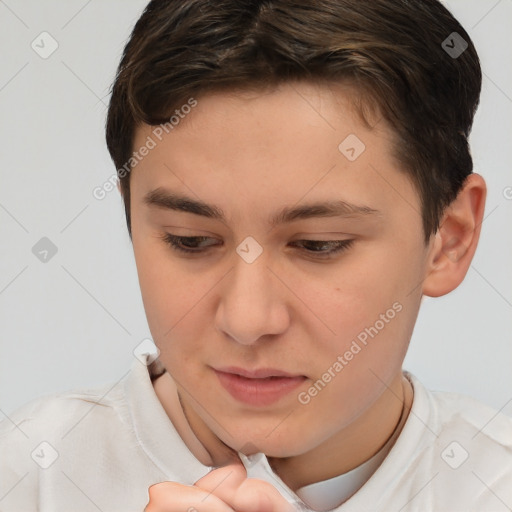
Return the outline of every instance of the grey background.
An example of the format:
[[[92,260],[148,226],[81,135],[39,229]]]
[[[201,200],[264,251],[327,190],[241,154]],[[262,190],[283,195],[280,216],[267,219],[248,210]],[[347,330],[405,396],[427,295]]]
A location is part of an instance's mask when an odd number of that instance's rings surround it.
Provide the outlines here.
[[[47,394],[116,382],[126,374],[133,360],[133,349],[150,334],[143,310],[131,246],[125,226],[121,199],[116,189],[100,202],[91,193],[115,172],[104,142],[104,126],[109,89],[126,39],[147,2],[143,0],[0,0],[0,214],[0,238],[0,419],[31,399]],[[485,73],[482,98],[471,139],[476,170],[488,182],[489,192],[480,246],[463,285],[447,296],[435,299],[425,298],[404,367],[415,374],[430,388],[466,393],[512,416],[512,345],[511,340],[512,298],[512,228],[512,173],[511,127],[512,123],[512,0],[452,0],[445,2],[469,32],[479,51]],[[58,42],[58,49],[45,60],[30,47],[44,30]],[[33,246],[45,236],[57,247],[57,253],[44,264],[32,252]]]

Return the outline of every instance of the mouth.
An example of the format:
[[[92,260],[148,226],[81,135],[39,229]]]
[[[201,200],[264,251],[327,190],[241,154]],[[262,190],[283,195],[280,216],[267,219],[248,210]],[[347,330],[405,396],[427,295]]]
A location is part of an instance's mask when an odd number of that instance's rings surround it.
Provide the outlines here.
[[[264,368],[253,370],[249,370],[233,367],[217,369],[213,368],[223,388],[236,400],[249,405],[258,406],[267,406],[279,401],[303,383],[308,378],[303,375],[292,374],[278,369]]]

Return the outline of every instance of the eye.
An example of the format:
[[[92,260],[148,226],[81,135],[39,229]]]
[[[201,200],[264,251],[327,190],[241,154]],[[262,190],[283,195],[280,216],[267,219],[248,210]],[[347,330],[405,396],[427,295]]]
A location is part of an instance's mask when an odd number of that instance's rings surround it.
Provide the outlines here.
[[[310,256],[320,259],[326,259],[331,257],[336,254],[348,249],[352,246],[354,239],[347,240],[299,240],[292,243],[301,246],[301,249]],[[204,244],[209,240],[216,240],[212,238],[203,236],[187,237],[177,236],[170,233],[164,233],[162,237],[165,243],[169,245],[174,251],[191,254],[195,254],[204,253],[208,248],[220,244]]]
[[[304,250],[314,257],[327,259],[343,251],[348,249],[353,245],[354,239],[350,239],[346,240],[328,240],[324,241],[310,240],[299,240],[294,242],[306,247]],[[327,247],[327,250],[322,250],[322,247]],[[314,249],[307,249],[308,246]]]
[[[172,249],[179,252],[188,253],[200,253],[205,251],[197,244],[209,240],[214,240],[211,238],[202,236],[188,237],[175,236],[170,233],[164,233],[163,238],[164,242],[171,246]],[[207,248],[215,244],[211,244],[206,246]]]

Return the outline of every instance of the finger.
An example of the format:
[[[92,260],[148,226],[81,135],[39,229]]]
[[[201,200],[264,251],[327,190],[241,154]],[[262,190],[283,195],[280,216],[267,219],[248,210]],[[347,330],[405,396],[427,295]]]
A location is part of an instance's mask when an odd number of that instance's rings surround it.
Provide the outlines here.
[[[232,500],[239,487],[247,477],[247,473],[245,468],[241,462],[236,462],[213,470],[195,483],[195,486],[205,491],[210,492],[228,504]]]
[[[234,509],[219,498],[211,493],[194,486],[185,485],[174,482],[162,482],[150,486],[148,490],[149,497],[149,501],[143,512],[235,512]]]
[[[227,500],[225,501],[236,510],[242,510],[245,512],[293,512],[297,509],[285,499],[274,486],[267,482],[259,479],[249,478],[243,481],[231,501]]]
[[[198,481],[195,485],[210,492],[237,511],[250,512],[291,512],[295,510],[293,506],[286,501],[277,490],[269,483],[262,480],[251,478],[247,478],[247,473],[244,466],[240,463],[234,463],[214,470]]]

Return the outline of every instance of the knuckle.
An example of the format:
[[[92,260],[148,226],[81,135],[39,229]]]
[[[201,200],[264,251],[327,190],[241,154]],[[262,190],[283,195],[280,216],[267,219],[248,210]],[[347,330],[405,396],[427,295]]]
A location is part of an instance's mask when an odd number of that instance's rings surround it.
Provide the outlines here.
[[[149,505],[156,503],[161,502],[164,498],[169,496],[169,492],[175,488],[175,484],[171,482],[161,482],[150,485],[148,489],[149,501]],[[146,510],[143,512],[148,512]],[[149,512],[152,512],[151,509]]]

